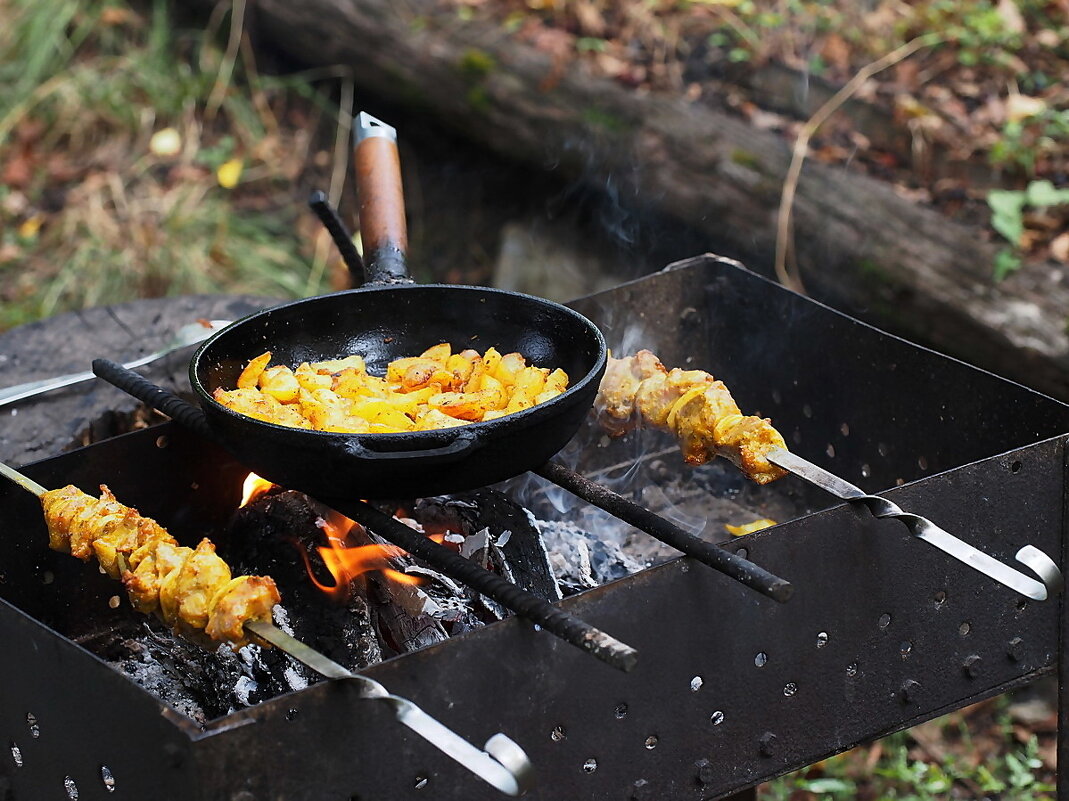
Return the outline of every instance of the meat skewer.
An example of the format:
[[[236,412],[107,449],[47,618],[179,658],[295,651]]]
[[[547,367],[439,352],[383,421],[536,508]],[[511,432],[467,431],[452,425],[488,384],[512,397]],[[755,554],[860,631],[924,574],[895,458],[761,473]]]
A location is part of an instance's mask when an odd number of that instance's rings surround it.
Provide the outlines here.
[[[141,612],[158,614],[177,632],[204,645],[226,641],[236,646],[252,640],[274,645],[324,677],[358,682],[362,698],[387,702],[396,719],[500,791],[513,797],[527,790],[533,780],[533,769],[523,749],[502,733],[494,734],[480,750],[405,698],[391,694],[382,684],[354,673],[276,627],[271,621],[271,608],[281,600],[271,577],[243,576],[235,578],[206,537],[195,550],[179,545],[161,525],[118,502],[105,485],[98,500],[71,485],[52,491],[0,461],[0,474],[36,496],[42,503],[51,548],[87,561],[94,556],[109,577],[122,579],[133,606]]]
[[[1038,581],[976,549],[925,518],[905,511],[885,498],[867,494],[859,488],[788,450],[783,438],[767,419],[742,414],[725,384],[703,370],[667,369],[650,350],[641,350],[634,355],[619,359],[610,357],[595,405],[600,425],[613,437],[641,427],[656,428],[676,434],[685,462],[700,465],[719,455],[729,459],[748,477],[763,485],[791,473],[846,501],[863,504],[876,518],[894,518],[906,525],[911,534],[1026,597],[1041,601],[1063,589],[1063,579],[1060,570],[1050,557],[1030,544],[1019,549],[1015,558],[1042,579]]]
[[[765,484],[782,477],[787,472],[767,459],[768,453],[777,448],[787,449],[784,440],[768,419],[743,415],[725,384],[703,370],[667,369],[649,350],[640,350],[633,356],[617,359],[610,356],[595,404],[600,425],[612,436],[619,436],[633,429],[643,427],[665,430],[676,435],[685,461],[693,465],[703,464],[718,456],[728,458],[748,477],[760,484]]]

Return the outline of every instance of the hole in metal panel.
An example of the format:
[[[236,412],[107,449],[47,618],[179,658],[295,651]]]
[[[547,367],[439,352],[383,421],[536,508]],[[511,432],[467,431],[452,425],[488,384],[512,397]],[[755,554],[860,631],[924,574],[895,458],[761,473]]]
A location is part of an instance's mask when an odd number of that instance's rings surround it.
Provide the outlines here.
[[[648,750],[652,750],[657,747],[659,740],[657,735],[650,735],[645,739],[644,743],[644,747]]]
[[[798,689],[797,684],[793,682],[788,682],[783,689],[783,695],[786,697],[792,697],[797,693]]]
[[[844,421],[840,426],[840,431],[842,436],[846,437],[850,435],[850,430],[849,425]]]
[[[855,662],[849,664],[846,668],[846,672],[847,676],[852,677],[856,676],[858,672],[858,664]]]
[[[108,600],[108,606],[112,609],[117,609],[121,603],[121,598],[117,595],[113,595]]]
[[[169,440],[166,435],[162,435],[156,438],[155,442],[156,448],[163,449],[169,446]]]
[[[414,782],[414,789],[418,790],[422,790],[427,786],[429,782],[429,778],[421,775],[416,775]]]
[[[23,767],[23,759],[20,748],[16,743],[12,742],[10,748],[11,753],[14,763],[17,768]]]
[[[36,716],[32,713],[27,713],[26,718],[31,736],[36,739],[40,737],[40,730]]]
[[[710,717],[710,722],[715,726],[719,726],[724,722],[725,718],[725,713],[720,710],[715,710]]]
[[[116,782],[113,775],[108,766],[104,765],[100,768],[102,782],[108,792],[115,792]]]
[[[923,456],[920,456],[917,461],[918,466],[922,471],[927,471],[929,466],[927,458]]]
[[[968,636],[971,631],[971,624],[966,621],[960,624],[959,629],[959,635],[963,637]]]
[[[691,679],[690,685],[690,690],[693,692],[698,692],[702,687],[704,682],[701,676],[696,676]]]
[[[829,636],[827,632],[822,631],[817,634],[816,643],[816,648],[822,648],[827,645],[829,640]]]
[[[835,449],[833,444],[829,443],[826,448],[826,452],[829,458],[835,458]]]
[[[1010,468],[1011,473],[1017,474],[1022,468],[1022,464],[1020,460],[1016,460],[1011,463]]]
[[[767,664],[768,658],[767,654],[764,652],[758,652],[754,658],[754,663],[757,668],[763,667]]]
[[[593,758],[589,758],[583,763],[582,767],[582,771],[586,773],[594,773],[597,769],[598,765],[597,760]]]
[[[882,613],[877,622],[878,626],[882,630],[886,630],[889,626],[891,622],[891,615],[888,613]]]
[[[913,646],[912,642],[908,641],[902,641],[900,644],[900,652],[903,658],[907,657],[912,652]]]
[[[552,729],[550,736],[551,740],[555,742],[563,741],[567,735],[565,729],[561,726],[558,725]]]
[[[42,583],[46,585],[51,585],[54,581],[54,574],[51,570],[47,570],[42,573]]]
[[[802,437],[800,429],[795,429],[792,435],[792,440],[796,446],[802,443]]]
[[[76,801],[79,797],[79,792],[76,783],[69,775],[64,778],[64,784],[67,796],[72,801]]]
[[[749,557],[749,552],[747,548],[740,548],[736,550],[736,554],[741,558],[745,559]]]
[[[947,595],[945,591],[940,590],[936,592],[933,596],[933,600],[935,608],[941,608],[945,604]]]
[[[287,721],[292,721],[297,718],[299,714],[299,710],[295,708],[288,708],[284,716]]]
[[[1021,613],[1027,608],[1029,604],[1028,599],[1022,598],[1017,598],[1015,604],[1016,602],[1016,607],[1017,613]]]
[[[877,450],[878,454],[882,457],[886,457],[889,453],[889,449],[886,443],[880,442],[877,445]]]
[[[813,410],[809,404],[805,404],[802,409],[803,415],[807,418],[812,418],[813,414]]]
[[[861,469],[861,474],[863,478],[870,478],[872,473],[870,465],[866,464],[862,464]]]
[[[616,719],[621,719],[625,718],[628,713],[628,705],[625,703],[621,703],[616,706],[614,710],[614,715]]]

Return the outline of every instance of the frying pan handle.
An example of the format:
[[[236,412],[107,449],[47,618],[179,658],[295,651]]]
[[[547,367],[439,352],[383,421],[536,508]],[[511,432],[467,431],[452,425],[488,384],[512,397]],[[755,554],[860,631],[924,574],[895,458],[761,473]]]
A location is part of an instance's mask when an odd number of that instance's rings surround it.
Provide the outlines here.
[[[395,129],[365,112],[361,112],[354,120],[354,152],[353,159],[360,204],[359,209],[361,235],[365,257],[364,271],[367,284],[386,284],[411,283],[406,262],[408,243],[406,219],[398,150]]]
[[[455,461],[480,446],[481,437],[468,427],[459,427],[456,436],[450,441],[440,446],[415,450],[392,450],[382,447],[390,445],[389,441],[377,441],[374,449],[367,447],[366,444],[355,438],[346,443],[346,448],[354,457],[369,460],[419,460],[426,463]]]

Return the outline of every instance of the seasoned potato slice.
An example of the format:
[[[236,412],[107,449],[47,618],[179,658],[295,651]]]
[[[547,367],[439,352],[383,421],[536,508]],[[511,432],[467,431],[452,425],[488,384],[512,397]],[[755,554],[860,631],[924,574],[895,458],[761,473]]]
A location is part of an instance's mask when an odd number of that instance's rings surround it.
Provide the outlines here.
[[[470,348],[454,353],[449,343],[440,343],[417,356],[400,358],[389,363],[384,377],[367,374],[364,357],[355,355],[340,359],[300,364],[293,370],[283,365],[270,366],[270,351],[253,359],[241,374],[237,390],[215,390],[215,399],[233,410],[264,421],[301,428],[346,433],[389,433],[432,430],[499,418],[556,397],[567,388],[569,379],[565,371],[528,365],[520,352],[502,354],[491,346],[483,355]]]
[[[266,368],[260,375],[258,384],[263,392],[273,397],[280,402],[286,404],[296,401],[301,387],[292,370],[285,366],[274,366]]]
[[[272,353],[268,351],[251,360],[239,376],[237,380],[237,388],[241,389],[256,388],[261,374],[270,362]]]

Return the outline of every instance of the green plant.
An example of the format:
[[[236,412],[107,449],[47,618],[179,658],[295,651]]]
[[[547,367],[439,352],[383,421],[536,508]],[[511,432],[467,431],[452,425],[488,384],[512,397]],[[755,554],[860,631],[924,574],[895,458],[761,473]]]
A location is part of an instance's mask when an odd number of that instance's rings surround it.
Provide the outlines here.
[[[62,0],[52,3],[0,0],[0,147],[0,200],[0,329],[66,310],[146,296],[207,292],[243,292],[290,298],[328,289],[321,259],[314,264],[296,230],[303,205],[291,185],[306,159],[306,147],[280,128],[275,116],[299,106],[306,120],[321,114],[325,105],[305,75],[269,79],[254,72],[250,55],[217,43],[220,31],[186,30],[177,27],[164,0],[136,6],[112,0]],[[241,173],[240,185],[216,171],[229,162]],[[176,146],[165,149],[154,146],[161,132]]]
[[[987,203],[992,212],[991,225],[1011,245],[997,253],[994,274],[996,280],[1001,280],[1021,266],[1020,243],[1025,231],[1025,208],[1040,209],[1069,203],[1069,188],[1056,188],[1049,180],[1037,180],[1029,183],[1025,190],[989,190],[987,197]]]

